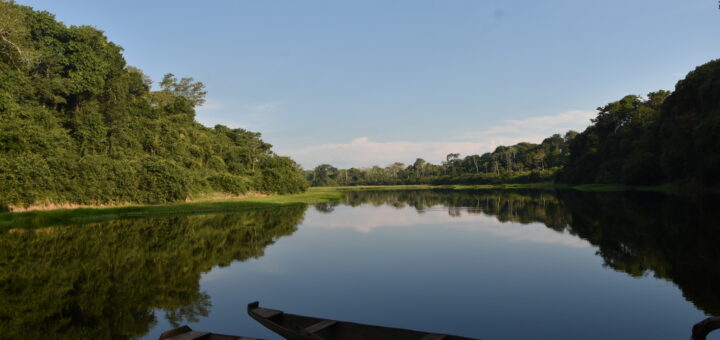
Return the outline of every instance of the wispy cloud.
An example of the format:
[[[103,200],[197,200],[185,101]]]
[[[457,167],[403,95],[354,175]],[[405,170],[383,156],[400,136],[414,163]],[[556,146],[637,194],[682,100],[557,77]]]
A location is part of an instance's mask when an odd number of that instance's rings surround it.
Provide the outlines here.
[[[504,137],[508,138],[521,137],[532,139],[527,141],[537,141],[537,139],[547,137],[555,133],[563,133],[569,130],[582,130],[590,123],[590,119],[596,116],[595,112],[577,110],[573,110],[554,115],[533,117],[517,120],[506,120],[503,124],[491,126],[480,130],[472,131],[467,132],[456,138],[462,140],[473,140],[491,137]]]
[[[349,167],[366,167],[374,165],[387,165],[397,161],[408,163],[413,161],[418,157],[431,161],[436,161],[444,158],[448,153],[459,152],[464,154],[478,152],[486,149],[490,146],[481,143],[465,142],[408,142],[404,141],[384,142],[371,141],[368,137],[358,137],[348,143],[315,145],[300,149],[280,151],[292,157],[306,168],[311,168],[322,163],[327,163],[344,168]]]
[[[545,138],[555,133],[563,133],[569,130],[583,130],[589,123],[590,118],[594,117],[596,113],[584,111],[569,111],[555,115],[536,117],[518,120],[507,120],[502,124],[491,126],[478,130],[464,132],[448,141],[426,142],[396,141],[379,142],[371,140],[367,137],[358,137],[347,143],[323,144],[296,149],[280,150],[281,154],[289,155],[306,168],[312,168],[323,163],[328,163],[341,168],[354,167],[367,167],[375,165],[385,166],[397,161],[408,163],[412,162],[418,157],[434,163],[444,160],[449,153],[459,153],[463,155],[478,154],[493,151],[498,145],[510,145],[522,142],[528,142],[539,143]]]
[[[270,124],[274,116],[280,109],[282,105],[280,102],[273,102],[242,104],[230,104],[221,100],[208,98],[205,104],[196,109],[197,119],[200,123],[206,126],[213,126],[219,124],[225,125],[234,128],[257,129],[261,128]]]

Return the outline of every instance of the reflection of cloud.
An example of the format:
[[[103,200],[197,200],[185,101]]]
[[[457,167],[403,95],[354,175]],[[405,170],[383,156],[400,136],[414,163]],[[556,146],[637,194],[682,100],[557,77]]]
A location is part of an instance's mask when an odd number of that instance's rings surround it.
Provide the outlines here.
[[[304,223],[305,226],[333,229],[348,228],[359,232],[368,233],[378,228],[403,227],[408,228],[423,225],[440,225],[446,228],[458,228],[473,232],[485,233],[519,242],[525,242],[555,244],[578,248],[591,246],[588,242],[566,233],[559,233],[546,227],[542,223],[525,224],[500,222],[494,217],[481,214],[462,213],[458,218],[449,216],[447,208],[425,210],[421,216],[414,208],[403,208],[399,209],[387,206],[373,207],[361,206],[352,208],[344,207],[339,207],[331,214],[309,213]]]
[[[419,157],[433,163],[438,163],[446,158],[448,153],[458,153],[462,155],[479,154],[492,151],[498,146],[515,144],[521,142],[527,142],[538,143],[555,133],[564,133],[570,130],[583,130],[589,123],[590,118],[595,116],[593,112],[579,111],[570,111],[559,114],[516,120],[507,120],[503,124],[490,126],[481,130],[467,132],[449,142],[424,142],[394,141],[382,142],[372,141],[367,137],[358,137],[347,143],[325,144],[316,145],[298,149],[283,150],[282,153],[290,156],[306,168],[311,168],[323,163],[328,163],[340,168],[357,167],[367,167],[375,165],[385,166],[394,162],[400,161],[409,164]]]

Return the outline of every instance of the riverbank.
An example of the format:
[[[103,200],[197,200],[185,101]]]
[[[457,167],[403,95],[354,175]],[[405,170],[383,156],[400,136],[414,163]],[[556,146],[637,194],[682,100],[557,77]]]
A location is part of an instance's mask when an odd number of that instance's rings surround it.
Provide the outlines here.
[[[102,206],[75,208],[62,208],[50,210],[36,210],[21,212],[0,213],[0,232],[17,228],[33,228],[62,225],[90,223],[121,219],[142,218],[157,216],[198,214],[269,208],[287,205],[325,203],[339,200],[349,191],[392,190],[430,190],[435,189],[458,190],[510,190],[525,189],[548,190],[573,190],[597,192],[620,191],[651,191],[678,194],[696,194],[702,192],[717,192],[705,189],[672,184],[648,187],[597,184],[583,185],[574,185],[547,183],[530,184],[470,185],[400,185],[366,186],[312,187],[306,193],[262,196],[250,196],[238,198],[212,197],[192,202],[181,202],[163,205],[144,205]]]
[[[416,190],[439,189],[470,190],[474,189],[478,190],[499,189],[527,189],[550,190],[574,190],[592,192],[635,191],[648,191],[672,194],[682,194],[719,193],[717,189],[706,188],[680,183],[672,183],[654,186],[633,186],[617,184],[585,184],[579,185],[551,183],[535,183],[531,184],[500,184],[478,185],[388,185],[366,186],[347,186],[325,187],[311,187],[310,190],[322,190],[343,192],[350,191],[383,190]]]
[[[32,228],[76,224],[90,223],[121,219],[143,218],[156,216],[183,215],[238,211],[250,209],[259,209],[290,205],[323,203],[339,200],[345,195],[340,191],[321,188],[313,188],[305,193],[297,194],[273,195],[223,199],[208,199],[188,203],[184,202],[162,205],[139,205],[87,207],[76,209],[32,210],[34,211],[0,213],[0,232],[18,228]]]
[[[346,191],[385,190],[416,190],[439,189],[469,190],[474,189],[480,190],[485,189],[527,189],[550,190],[571,190],[600,192],[613,191],[654,191],[668,193],[690,193],[713,192],[713,190],[677,184],[669,184],[654,186],[634,186],[618,184],[583,184],[579,185],[550,183],[533,183],[531,184],[489,184],[467,185],[458,184],[438,185],[421,184],[411,185],[369,185],[326,187],[313,187],[309,190]]]

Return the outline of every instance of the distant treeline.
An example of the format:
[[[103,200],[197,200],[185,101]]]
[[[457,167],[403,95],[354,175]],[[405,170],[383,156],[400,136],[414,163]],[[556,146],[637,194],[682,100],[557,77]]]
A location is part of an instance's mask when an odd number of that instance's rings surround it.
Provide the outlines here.
[[[400,184],[484,184],[546,182],[552,181],[576,184],[603,183],[608,184],[653,185],[670,183],[717,187],[720,181],[717,175],[720,163],[720,60],[714,60],[691,71],[685,79],[678,82],[674,92],[661,90],[650,93],[645,97],[630,95],[599,108],[597,116],[586,130],[580,133],[569,131],[563,136],[557,134],[545,139],[541,144],[524,143],[496,148],[493,152],[461,158],[455,153],[447,155],[446,161],[436,165],[419,158],[411,166],[398,162],[385,167],[338,169],[328,164],[324,164],[304,173],[313,186]]]
[[[0,4],[0,204],[25,205],[40,203],[101,203],[124,202],[158,203],[183,200],[193,195],[214,192],[240,194],[249,190],[284,193],[304,191],[307,185],[299,166],[289,158],[277,156],[271,150],[271,145],[261,141],[259,133],[217,125],[212,129],[195,122],[195,108],[204,102],[204,85],[189,78],[177,79],[172,73],[165,76],[158,91],[151,91],[151,80],[138,69],[127,65],[121,53],[122,48],[107,40],[101,31],[88,26],[67,26],[55,20],[54,15],[2,0]]]
[[[553,180],[551,179],[564,163],[568,156],[569,145],[578,133],[570,130],[563,136],[556,134],[544,140],[541,144],[521,143],[511,146],[499,146],[494,152],[481,155],[471,155],[461,158],[458,153],[447,154],[446,161],[441,164],[432,164],[419,157],[411,166],[398,162],[385,167],[339,169],[327,164],[321,165],[310,171],[306,171],[306,177],[313,186],[357,185],[429,184],[484,184],[507,183],[528,183]]]

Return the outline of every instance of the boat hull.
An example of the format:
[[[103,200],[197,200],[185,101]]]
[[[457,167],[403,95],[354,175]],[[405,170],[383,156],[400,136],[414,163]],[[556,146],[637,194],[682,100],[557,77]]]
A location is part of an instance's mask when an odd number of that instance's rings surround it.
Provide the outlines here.
[[[365,340],[369,339],[378,340],[390,339],[402,340],[478,340],[470,338],[444,334],[438,334],[412,330],[339,321],[286,313],[278,310],[263,308],[256,301],[248,305],[248,314],[254,319],[269,329],[289,340]]]

